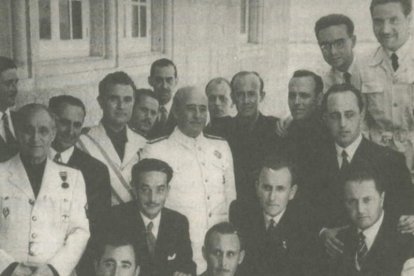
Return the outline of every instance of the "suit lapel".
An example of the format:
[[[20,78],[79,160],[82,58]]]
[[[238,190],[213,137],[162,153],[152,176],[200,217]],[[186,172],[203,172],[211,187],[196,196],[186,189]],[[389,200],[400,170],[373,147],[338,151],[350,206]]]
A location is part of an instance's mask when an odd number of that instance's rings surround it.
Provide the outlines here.
[[[9,177],[9,181],[25,193],[28,198],[35,199],[34,194],[26,171],[20,158],[20,155],[16,155],[10,162]]]
[[[167,247],[168,243],[171,239],[169,237],[170,233],[171,235],[171,231],[169,231],[168,230],[169,225],[170,227],[172,222],[167,221],[170,220],[164,211],[162,209],[161,214],[159,229],[157,237],[155,252],[155,259],[157,259],[161,257],[161,252],[165,252],[164,248]]]

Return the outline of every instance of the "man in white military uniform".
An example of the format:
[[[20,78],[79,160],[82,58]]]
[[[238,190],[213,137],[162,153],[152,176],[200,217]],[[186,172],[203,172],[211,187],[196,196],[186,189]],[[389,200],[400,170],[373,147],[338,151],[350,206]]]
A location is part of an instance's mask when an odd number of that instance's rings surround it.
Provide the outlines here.
[[[72,274],[76,265],[81,257],[89,238],[89,225],[85,210],[86,202],[85,184],[81,172],[55,163],[47,158],[48,151],[56,133],[55,124],[46,107],[38,104],[30,104],[21,108],[17,114],[16,131],[21,153],[0,164],[0,272],[4,275],[67,276]]]
[[[166,206],[183,214],[188,218],[190,225],[190,236],[193,252],[193,258],[197,265],[197,274],[201,274],[206,268],[206,263],[202,256],[202,248],[205,234],[210,227],[220,222],[227,221],[229,205],[236,197],[234,178],[232,154],[226,141],[221,138],[206,135],[202,132],[206,124],[207,116],[207,99],[202,91],[194,87],[185,87],[178,90],[175,96],[172,110],[178,125],[170,136],[151,141],[144,149],[142,153],[142,158],[156,158],[167,162],[173,169],[174,175],[171,181],[169,196],[166,202]]]
[[[138,151],[143,148],[147,140],[130,129],[127,124],[131,117],[134,104],[134,96],[135,86],[131,78],[125,72],[116,72],[107,75],[99,84],[99,92],[98,101],[103,111],[103,117],[99,125],[91,128],[88,133],[81,136],[78,144],[80,148],[95,158],[106,164],[109,170],[110,176],[112,195],[112,205],[116,205],[128,202],[134,199],[130,184],[131,176],[131,170],[134,164],[138,162]]]
[[[372,0],[370,7],[374,33],[380,45],[374,52],[369,55],[362,72],[362,86],[361,91],[364,95],[366,103],[367,121],[371,141],[404,153],[410,170],[413,176],[414,168],[413,164],[414,146],[414,85],[414,41],[410,34],[410,29],[412,13],[412,7],[411,0]]]

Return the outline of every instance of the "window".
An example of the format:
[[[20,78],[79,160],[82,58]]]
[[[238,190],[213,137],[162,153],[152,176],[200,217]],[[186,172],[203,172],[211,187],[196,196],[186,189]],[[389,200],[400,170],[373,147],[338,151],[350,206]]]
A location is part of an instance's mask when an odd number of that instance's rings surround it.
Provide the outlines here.
[[[259,43],[260,39],[260,34],[262,30],[263,8],[263,0],[241,0],[240,7],[240,38],[242,43]]]
[[[123,9],[123,19],[122,26],[123,40],[120,46],[122,53],[126,54],[143,52],[147,52],[151,50],[151,32],[150,28],[151,24],[151,0],[124,0]]]
[[[45,60],[61,58],[89,56],[90,46],[88,30],[89,30],[89,0],[38,0],[39,12],[39,51],[40,59]]]
[[[249,17],[249,0],[241,0],[240,11],[240,33],[241,39],[243,42],[247,42],[248,41],[248,37]]]

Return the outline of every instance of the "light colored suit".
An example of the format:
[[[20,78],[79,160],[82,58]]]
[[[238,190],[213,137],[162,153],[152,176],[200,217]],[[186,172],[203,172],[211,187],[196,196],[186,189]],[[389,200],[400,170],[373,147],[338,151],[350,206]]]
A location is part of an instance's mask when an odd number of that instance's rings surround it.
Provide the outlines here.
[[[138,152],[145,146],[146,142],[145,138],[137,134],[127,127],[127,140],[125,147],[124,157],[121,161],[116,151],[101,122],[98,126],[92,127],[88,133],[81,135],[78,145],[82,150],[104,163],[108,168],[110,176],[112,195],[111,199],[112,205],[116,205],[128,202],[134,199],[130,184],[131,178],[131,170],[134,164],[138,163]]]
[[[34,265],[39,264],[51,264],[61,276],[71,275],[83,253],[89,238],[89,225],[85,209],[87,203],[83,176],[80,171],[47,160],[39,194],[36,199],[19,154],[8,161],[0,164],[0,271],[5,270],[12,262],[22,262]],[[69,185],[61,185],[65,182]]]
[[[179,129],[175,128],[174,132],[167,138],[162,138],[150,142],[143,150],[141,158],[155,158],[167,162],[172,168],[174,173],[171,181],[169,194],[165,206],[186,216],[189,220],[190,236],[193,252],[193,259],[197,265],[198,275],[206,269],[206,264],[201,251],[207,230],[218,222],[228,221],[229,206],[236,196],[232,154],[228,144],[224,139],[202,134],[194,139],[183,134]]]

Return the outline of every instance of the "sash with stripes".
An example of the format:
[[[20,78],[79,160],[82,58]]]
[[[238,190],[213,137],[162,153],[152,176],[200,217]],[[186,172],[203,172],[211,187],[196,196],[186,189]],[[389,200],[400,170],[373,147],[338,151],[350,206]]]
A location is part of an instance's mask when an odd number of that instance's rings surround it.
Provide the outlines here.
[[[88,134],[83,134],[87,137],[88,137],[97,148],[100,152],[106,161],[106,162],[115,174],[119,181],[122,185],[128,192],[133,200],[135,197],[131,187],[130,186],[121,173],[118,169],[116,164],[112,161],[107,153],[101,145],[92,137]],[[127,201],[128,200],[122,198],[112,185],[111,186],[112,194],[116,199],[119,203],[126,203]],[[83,149],[87,153],[92,156],[83,142],[79,138],[79,144]]]

